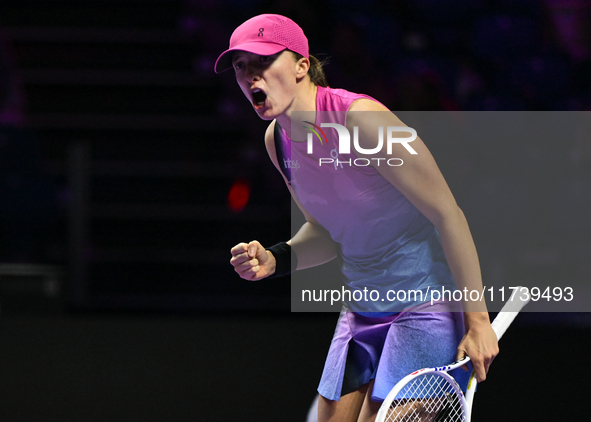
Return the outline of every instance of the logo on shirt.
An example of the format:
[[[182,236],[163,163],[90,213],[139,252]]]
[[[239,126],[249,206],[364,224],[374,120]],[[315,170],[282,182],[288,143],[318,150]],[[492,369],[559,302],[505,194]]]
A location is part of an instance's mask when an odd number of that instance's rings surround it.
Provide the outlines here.
[[[283,161],[284,168],[289,169],[299,169],[300,167],[299,162],[298,164],[297,160],[293,160],[289,158],[284,158]]]

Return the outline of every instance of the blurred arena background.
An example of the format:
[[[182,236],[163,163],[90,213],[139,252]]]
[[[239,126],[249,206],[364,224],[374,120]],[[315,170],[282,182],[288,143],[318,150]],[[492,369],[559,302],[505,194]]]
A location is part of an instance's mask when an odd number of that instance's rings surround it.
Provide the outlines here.
[[[591,0],[405,0],[401,1],[271,0],[24,0],[0,5],[0,417],[3,421],[66,420],[101,421],[270,420],[303,421],[314,394],[337,315],[333,314],[290,314],[290,280],[256,283],[241,282],[229,264],[229,250],[235,243],[256,239],[268,245],[290,236],[290,198],[261,143],[266,123],[258,119],[236,85],[232,72],[215,76],[212,66],[238,24],[258,13],[281,13],[299,22],[310,40],[310,53],[326,60],[329,85],[372,95],[395,111],[554,111],[591,110]],[[473,230],[485,279],[506,280],[507,286],[535,278],[541,285],[588,281],[591,274],[591,138],[539,144],[532,139],[513,147],[509,158],[501,146],[483,142],[461,147],[427,141]],[[522,314],[501,343],[502,352],[476,398],[474,421],[580,419],[588,388],[578,387],[570,366],[584,364],[591,337],[590,314]],[[560,391],[540,376],[547,370]]]

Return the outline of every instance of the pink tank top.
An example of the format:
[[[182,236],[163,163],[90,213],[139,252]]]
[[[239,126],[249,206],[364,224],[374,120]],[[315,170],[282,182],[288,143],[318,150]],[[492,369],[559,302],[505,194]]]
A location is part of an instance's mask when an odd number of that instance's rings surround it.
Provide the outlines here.
[[[353,289],[377,289],[385,296],[389,289],[426,290],[443,285],[453,289],[455,285],[443,253],[438,233],[430,221],[372,166],[338,165],[333,164],[319,165],[319,159],[333,157],[343,163],[352,163],[357,157],[353,151],[349,154],[338,154],[338,136],[333,128],[324,128],[328,143],[314,143],[313,154],[308,154],[306,142],[291,142],[287,134],[276,122],[275,129],[275,144],[280,167],[304,207],[330,234],[340,247],[340,265],[344,278],[344,283]],[[318,87],[316,122],[308,122],[319,126],[323,123],[337,123],[345,126],[346,112],[354,101],[361,98],[373,98],[339,89]],[[385,302],[347,304],[352,310],[360,312],[397,312],[416,302]]]

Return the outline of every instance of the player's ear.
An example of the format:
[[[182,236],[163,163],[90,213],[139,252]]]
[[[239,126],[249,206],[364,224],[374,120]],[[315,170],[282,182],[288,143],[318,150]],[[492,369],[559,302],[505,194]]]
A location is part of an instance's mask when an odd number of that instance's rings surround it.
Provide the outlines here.
[[[301,57],[296,63],[296,76],[298,79],[302,78],[307,74],[310,67],[310,60],[305,57]]]

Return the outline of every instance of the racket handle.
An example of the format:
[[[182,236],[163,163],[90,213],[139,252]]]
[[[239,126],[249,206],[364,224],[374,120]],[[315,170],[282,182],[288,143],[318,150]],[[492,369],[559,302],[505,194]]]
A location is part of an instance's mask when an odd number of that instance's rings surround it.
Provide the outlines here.
[[[529,292],[526,288],[519,286],[513,292],[512,288],[512,298],[508,301],[505,304],[491,325],[497,336],[499,341],[507,329],[521,310],[530,300]]]

